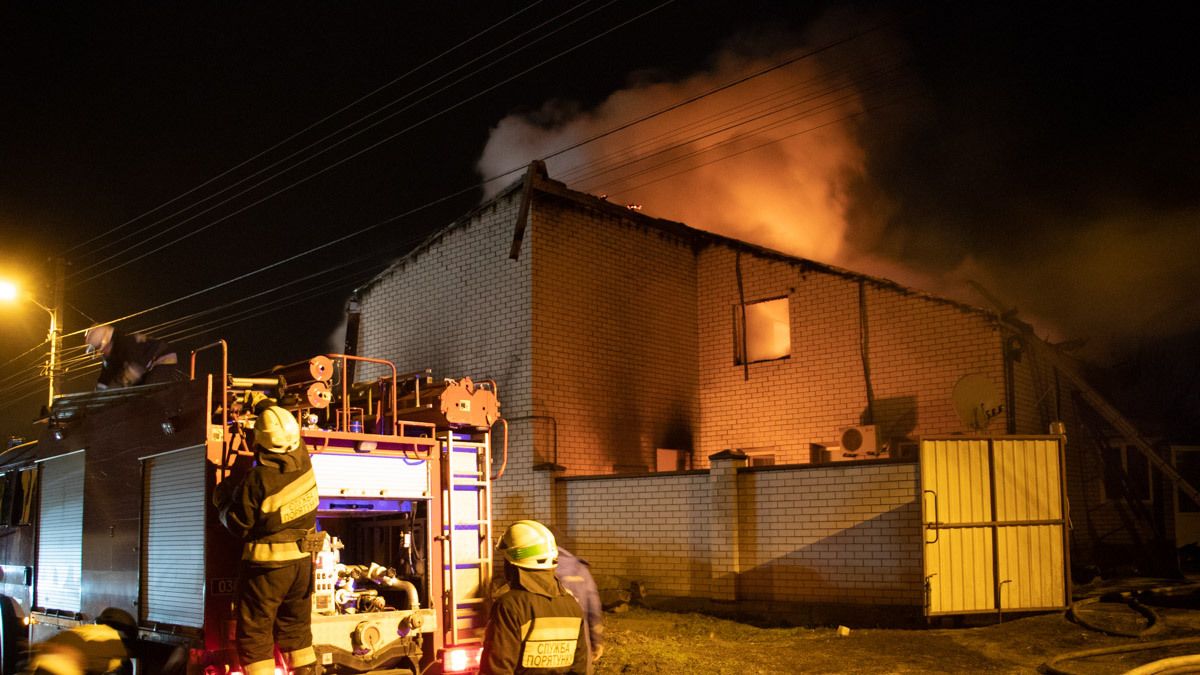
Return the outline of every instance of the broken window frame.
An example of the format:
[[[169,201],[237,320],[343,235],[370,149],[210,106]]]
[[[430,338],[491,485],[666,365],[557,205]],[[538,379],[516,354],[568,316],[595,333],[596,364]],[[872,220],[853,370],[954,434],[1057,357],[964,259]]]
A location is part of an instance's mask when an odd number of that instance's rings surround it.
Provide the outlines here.
[[[734,352],[733,365],[738,366],[750,364],[784,360],[790,358],[792,350],[790,297],[786,295],[770,297],[733,305],[733,330]],[[765,321],[771,321],[771,326],[782,325],[786,332],[786,350],[781,351],[777,349],[768,351],[765,355],[756,353],[752,357],[748,352],[748,346],[743,329],[743,315],[751,330],[751,343],[753,343],[756,326],[763,326]],[[777,303],[783,301],[784,314],[783,321],[750,317],[751,307],[764,307],[769,303]],[[782,340],[778,346],[782,346]]]
[[[1128,477],[1128,485],[1132,492],[1129,498],[1148,504],[1154,501],[1154,473],[1148,459],[1144,457],[1136,446],[1121,439],[1114,439],[1106,444],[1103,450],[1104,467],[1101,482],[1104,503],[1124,498],[1124,482],[1117,484],[1121,477],[1114,473],[1118,468]],[[1130,457],[1134,457],[1132,472]]]

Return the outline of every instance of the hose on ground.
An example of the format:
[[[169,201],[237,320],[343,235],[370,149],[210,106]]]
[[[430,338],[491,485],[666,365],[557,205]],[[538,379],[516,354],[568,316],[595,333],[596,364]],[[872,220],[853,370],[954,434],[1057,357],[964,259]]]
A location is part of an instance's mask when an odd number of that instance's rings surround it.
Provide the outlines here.
[[[1058,655],[1045,662],[1041,668],[1042,672],[1052,675],[1080,675],[1080,673],[1062,668],[1059,664],[1070,660],[1153,649],[1167,648],[1184,645],[1200,644],[1200,637],[1192,637],[1099,648],[1085,649]],[[1196,672],[1187,671],[1140,670],[1161,662],[1157,661],[1139,667],[1125,674],[1135,673],[1142,675],[1149,673],[1182,672]],[[1160,661],[1173,661],[1177,659],[1196,659],[1200,664],[1200,655],[1191,655],[1184,657],[1175,657]]]
[[[1127,671],[1124,675],[1173,675],[1179,673],[1194,673],[1200,671],[1200,655],[1192,655],[1164,658]]]
[[[1083,618],[1079,608],[1098,603],[1102,600],[1115,599],[1111,596],[1102,596],[1087,598],[1072,603],[1067,611],[1067,618],[1081,626],[1110,636],[1139,638],[1161,632],[1163,626],[1154,610],[1142,604],[1136,597],[1129,593],[1123,593],[1115,596],[1125,601],[1129,607],[1146,618],[1147,622],[1145,627],[1137,631],[1125,631],[1097,625],[1090,622]]]
[[[1173,586],[1165,586],[1146,590],[1109,594],[1081,600],[1071,604],[1067,612],[1067,617],[1079,625],[1111,636],[1139,638],[1162,631],[1165,627],[1154,610],[1142,603],[1139,599],[1158,596],[1165,597],[1176,595],[1196,593],[1200,588],[1200,584],[1185,584]],[[1188,645],[1200,645],[1200,637],[1181,638],[1081,650],[1058,655],[1045,662],[1039,670],[1052,675],[1081,675],[1058,665],[1064,662],[1083,658]],[[1095,625],[1083,619],[1078,610],[1102,600],[1121,600],[1147,619],[1147,626],[1136,632],[1123,631]],[[1136,667],[1123,675],[1167,675],[1177,673],[1200,672],[1200,653],[1161,659]]]

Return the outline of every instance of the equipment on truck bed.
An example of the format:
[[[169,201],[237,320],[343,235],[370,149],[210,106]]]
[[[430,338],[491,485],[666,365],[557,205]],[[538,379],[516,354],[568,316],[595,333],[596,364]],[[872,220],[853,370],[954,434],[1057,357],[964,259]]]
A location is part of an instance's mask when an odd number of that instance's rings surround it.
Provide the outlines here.
[[[477,667],[486,618],[485,596],[491,577],[491,425],[501,420],[495,382],[436,378],[427,370],[401,377],[390,361],[338,354],[321,355],[247,378],[229,374],[226,344],[222,340],[192,353],[189,381],[59,397],[45,432],[30,451],[2,470],[37,477],[39,497],[30,505],[32,526],[0,540],[0,600],[10,600],[30,626],[27,637],[34,641],[91,620],[106,606],[126,609],[137,619],[142,672],[158,672],[170,658],[185,658],[189,675],[226,675],[239,671],[233,646],[233,583],[241,551],[239,542],[221,528],[210,498],[238,461],[254,455],[247,439],[267,403],[276,403],[294,413],[317,479],[319,551],[314,552],[313,645],[324,673],[409,672],[469,672]],[[6,625],[0,660],[19,649]],[[353,370],[376,377],[351,384],[342,375]],[[205,372],[197,369],[198,362],[213,362]]]

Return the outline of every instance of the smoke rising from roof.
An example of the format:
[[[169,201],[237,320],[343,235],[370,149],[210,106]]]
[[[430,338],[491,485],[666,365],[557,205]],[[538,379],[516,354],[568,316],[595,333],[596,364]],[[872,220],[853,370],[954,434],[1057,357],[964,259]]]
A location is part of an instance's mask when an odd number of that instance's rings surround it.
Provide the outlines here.
[[[1050,339],[1089,338],[1093,355],[1102,355],[1147,335],[1160,337],[1200,329],[1199,268],[1192,260],[1200,245],[1197,201],[1170,203],[1145,190],[1145,177],[1123,173],[1147,168],[1147,160],[1133,155],[1125,132],[1138,121],[1111,114],[1083,123],[1059,109],[1030,107],[1028,86],[1045,86],[1048,103],[1075,101],[1102,83],[1063,75],[1073,64],[1054,51],[1039,63],[993,61],[987,45],[948,44],[945,36],[923,35],[920,44],[900,26],[868,32],[873,17],[844,14],[825,17],[802,36],[740,37],[712,60],[712,66],[680,81],[662,82],[643,72],[590,111],[560,100],[503,118],[494,128],[477,167],[485,177],[544,157],[551,177],[616,203],[641,205],[645,212],[791,254],[845,267],[981,306],[995,308],[970,282],[987,288]],[[719,92],[711,90],[857,32],[861,36]],[[565,152],[559,151],[695,96],[697,100]],[[1047,83],[1029,81],[1024,68],[1036,68]],[[938,51],[957,46],[962,54]]]

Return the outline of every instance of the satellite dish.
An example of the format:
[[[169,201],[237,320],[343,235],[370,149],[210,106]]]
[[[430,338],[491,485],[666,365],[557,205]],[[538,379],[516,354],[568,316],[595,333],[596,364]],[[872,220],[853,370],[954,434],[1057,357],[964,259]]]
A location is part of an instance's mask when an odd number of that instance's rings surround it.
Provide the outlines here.
[[[990,379],[980,374],[969,374],[959,379],[953,389],[952,398],[956,412],[964,426],[975,431],[984,431],[993,417],[997,416],[1004,411],[1004,405],[1001,403],[995,387]]]

